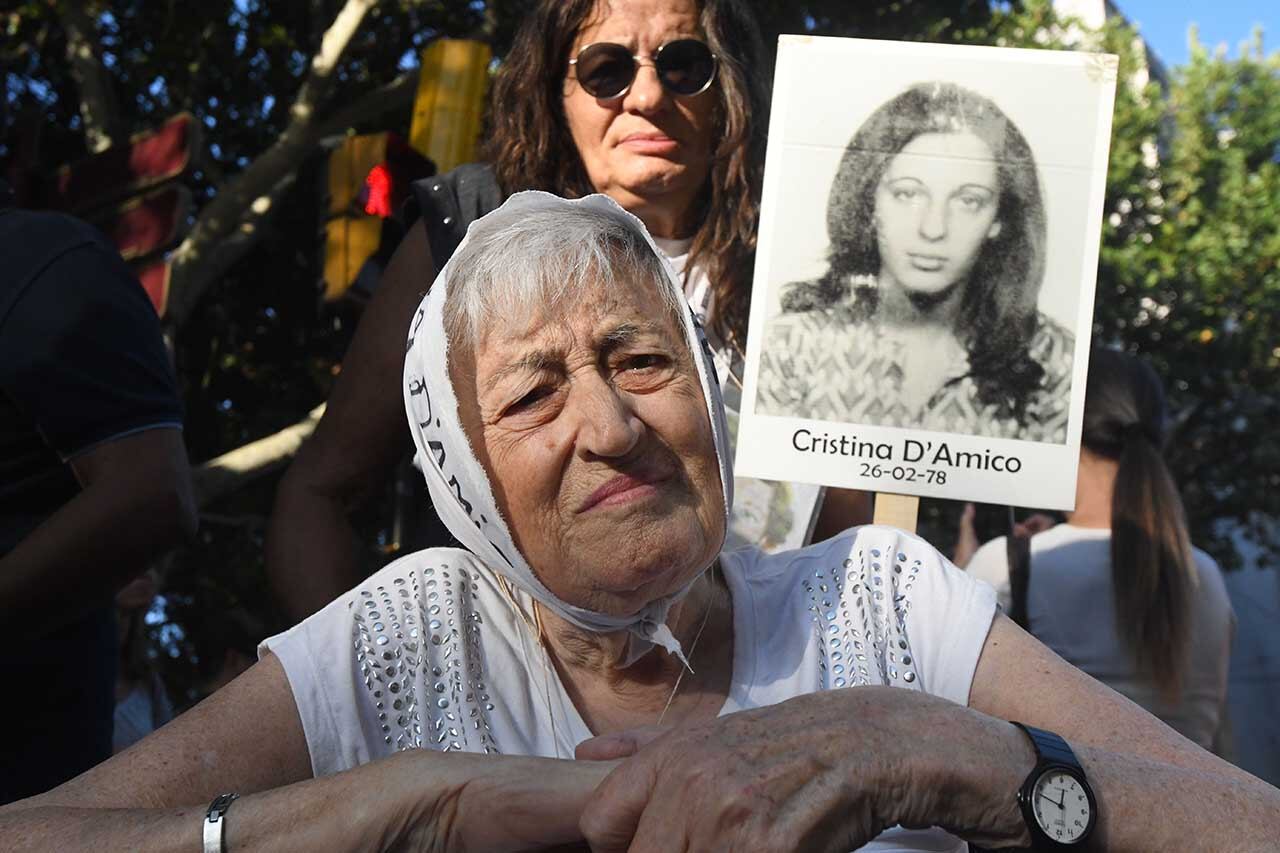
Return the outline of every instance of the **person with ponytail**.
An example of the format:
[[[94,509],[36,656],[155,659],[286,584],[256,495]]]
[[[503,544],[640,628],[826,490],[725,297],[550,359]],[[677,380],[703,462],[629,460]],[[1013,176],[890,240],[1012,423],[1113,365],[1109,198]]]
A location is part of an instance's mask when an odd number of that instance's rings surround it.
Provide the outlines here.
[[[1133,355],[1101,349],[1090,356],[1075,509],[1064,523],[1031,537],[1024,608],[1011,601],[1007,542],[1002,538],[985,544],[967,565],[971,574],[994,585],[1006,609],[1021,610],[1028,630],[1062,657],[1140,705],[1201,746],[1213,749],[1224,721],[1229,654],[1235,621],[1219,568],[1209,556],[1191,545],[1179,492],[1162,455],[1169,427],[1163,389],[1151,366]]]

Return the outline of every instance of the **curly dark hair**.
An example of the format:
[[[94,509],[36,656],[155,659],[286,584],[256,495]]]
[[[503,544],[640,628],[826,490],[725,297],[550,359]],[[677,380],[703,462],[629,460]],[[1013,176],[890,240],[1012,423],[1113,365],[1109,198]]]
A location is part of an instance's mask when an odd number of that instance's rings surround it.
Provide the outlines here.
[[[700,0],[700,25],[719,65],[714,91],[719,95],[712,136],[717,142],[708,179],[693,212],[700,224],[694,236],[685,275],[696,267],[706,272],[716,301],[711,326],[724,340],[745,340],[756,240],[767,109],[760,33],[753,16],[743,0]],[[598,7],[598,0],[539,0],[521,26],[494,82],[488,119],[489,135],[484,152],[505,194],[534,188],[576,198],[594,192],[567,125],[563,109],[563,86],[571,50],[578,33]]]
[[[881,264],[874,221],[875,193],[892,158],[916,137],[929,133],[971,132],[989,146],[997,165],[999,235],[985,242],[964,287],[957,335],[968,351],[971,376],[982,404],[995,406],[1000,417],[1013,417],[1025,425],[1027,403],[1044,381],[1045,370],[1028,352],[1039,319],[1037,304],[1045,269],[1046,215],[1032,150],[1020,131],[992,100],[950,82],[918,83],[877,108],[861,126],[847,146],[830,192],[827,217],[830,242],[828,270],[819,280],[792,285],[783,296],[783,310],[799,311],[833,307],[852,323],[867,322],[879,308],[876,288],[854,284],[857,278],[878,276]]]

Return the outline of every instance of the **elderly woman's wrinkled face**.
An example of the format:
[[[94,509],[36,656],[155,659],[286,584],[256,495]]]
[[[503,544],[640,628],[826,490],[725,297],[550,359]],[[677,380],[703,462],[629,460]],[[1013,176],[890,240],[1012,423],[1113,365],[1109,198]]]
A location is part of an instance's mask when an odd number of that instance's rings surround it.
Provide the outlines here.
[[[712,150],[713,114],[718,94],[715,82],[706,92],[690,97],[673,96],[662,87],[651,62],[645,58],[627,94],[612,100],[596,99],[581,88],[567,68],[563,103],[567,124],[593,187],[642,218],[654,233],[666,237],[684,236],[673,232],[670,222],[684,222],[709,173]],[[606,0],[597,8],[575,40],[571,56],[589,44],[610,41],[627,47],[635,55],[650,57],[663,45],[678,38],[705,38],[700,28],[697,4],[692,0]]]
[[[912,293],[935,294],[967,279],[986,240],[996,237],[1001,227],[996,218],[999,199],[997,169],[990,146],[971,132],[927,133],[916,137],[891,159],[875,194],[875,227],[881,264],[880,286],[899,286]]]
[[[474,350],[474,377],[455,379],[467,432],[493,483],[495,496],[518,546],[543,583],[564,601],[603,612],[626,615],[677,589],[712,562],[724,538],[724,507],[713,436],[699,378],[681,330],[652,283],[628,281],[621,276],[611,284],[595,283],[575,303],[551,308],[488,330]]]

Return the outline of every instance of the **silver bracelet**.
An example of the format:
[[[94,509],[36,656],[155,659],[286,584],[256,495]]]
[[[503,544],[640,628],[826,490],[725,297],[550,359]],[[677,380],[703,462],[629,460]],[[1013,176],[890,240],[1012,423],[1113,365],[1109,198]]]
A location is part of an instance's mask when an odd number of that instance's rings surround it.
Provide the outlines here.
[[[231,805],[240,795],[233,793],[219,795],[214,799],[207,810],[203,824],[203,853],[226,853],[225,840],[225,816]]]

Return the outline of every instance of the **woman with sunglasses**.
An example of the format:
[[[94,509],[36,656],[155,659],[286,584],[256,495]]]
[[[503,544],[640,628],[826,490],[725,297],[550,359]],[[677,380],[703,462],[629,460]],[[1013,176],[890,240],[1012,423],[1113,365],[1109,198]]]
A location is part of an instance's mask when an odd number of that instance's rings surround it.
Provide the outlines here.
[[[383,488],[408,446],[391,377],[399,375],[404,353],[399,340],[434,273],[451,257],[471,221],[496,208],[510,193],[534,188],[570,198],[603,192],[641,219],[682,274],[687,297],[706,326],[716,355],[731,422],[736,423],[755,243],[764,142],[765,87],[758,73],[764,64],[758,28],[744,0],[541,0],[526,18],[493,83],[483,164],[470,164],[415,184],[410,214],[420,216],[393,257],[353,341],[319,427],[281,482],[268,536],[267,569],[277,596],[292,622],[306,616],[358,581],[350,507]],[[740,504],[729,533],[731,544],[761,544],[782,528],[803,533],[821,497],[816,487],[751,481],[740,484]],[[829,490],[813,537],[823,538],[870,519],[867,495]]]

